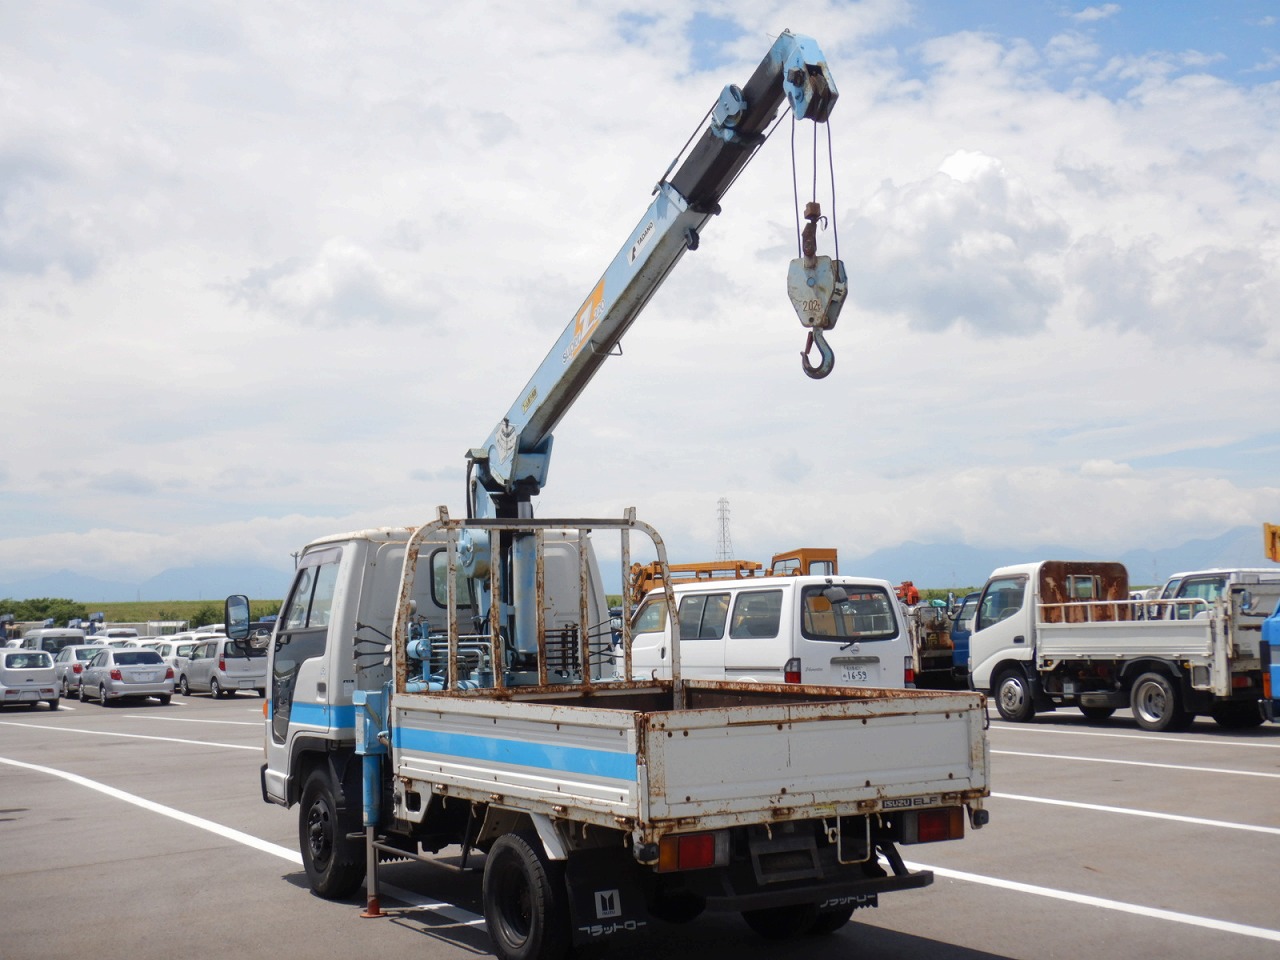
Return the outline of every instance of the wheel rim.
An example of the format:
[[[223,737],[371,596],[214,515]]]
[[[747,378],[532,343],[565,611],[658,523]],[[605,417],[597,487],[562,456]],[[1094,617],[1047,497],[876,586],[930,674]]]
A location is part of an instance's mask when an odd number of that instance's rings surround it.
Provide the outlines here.
[[[219,698],[223,695],[221,689],[216,679],[211,681],[211,696],[215,698]]]
[[[506,942],[514,947],[522,946],[530,935],[532,926],[532,904],[529,886],[522,870],[509,858],[503,858],[495,878],[495,895],[494,899],[503,938]]]
[[[1001,685],[999,693],[1000,703],[1007,713],[1017,714],[1024,708],[1026,694],[1022,684],[1015,677],[1006,679]]]
[[[308,811],[307,840],[311,861],[322,872],[332,853],[332,836],[333,826],[328,808],[322,801],[316,800]]]
[[[1167,716],[1169,708],[1168,693],[1161,684],[1153,681],[1146,681],[1138,689],[1134,699],[1134,708],[1143,720],[1152,723],[1160,722]]]

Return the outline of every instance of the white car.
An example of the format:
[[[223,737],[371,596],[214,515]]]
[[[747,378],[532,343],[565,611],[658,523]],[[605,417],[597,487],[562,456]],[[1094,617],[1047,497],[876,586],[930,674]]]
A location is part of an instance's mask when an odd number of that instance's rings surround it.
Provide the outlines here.
[[[197,644],[196,639],[164,639],[146,643],[146,647],[159,653],[164,660],[174,671],[175,677],[181,677],[187,661]]]
[[[7,649],[0,653],[0,706],[23,705],[30,709],[39,701],[47,702],[51,710],[58,709],[60,699],[56,682],[52,655],[41,650]]]
[[[54,659],[55,679],[62,696],[69,697],[78,692],[82,675],[87,663],[103,648],[103,644],[85,644],[63,647]]]

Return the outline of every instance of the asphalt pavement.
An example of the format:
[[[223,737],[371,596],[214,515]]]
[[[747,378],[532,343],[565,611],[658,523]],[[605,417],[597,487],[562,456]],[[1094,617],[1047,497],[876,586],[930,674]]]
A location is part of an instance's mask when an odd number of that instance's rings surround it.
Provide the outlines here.
[[[1280,897],[1275,879],[1280,858],[1280,725],[1229,733],[1202,719],[1186,734],[1154,734],[1140,730],[1124,710],[1105,723],[1091,723],[1071,709],[1019,725],[991,721],[992,822],[959,842],[902,847],[907,862],[936,871],[932,887],[884,897],[835,935],[779,944],[760,941],[735,915],[707,915],[685,926],[655,923],[649,934],[615,946],[608,956],[622,960],[688,960],[863,957],[959,960],[1079,958],[1237,960],[1280,957]],[[261,802],[258,773],[262,760],[262,700],[242,694],[226,701],[200,696],[106,708],[65,699],[60,710],[0,711],[0,954],[8,960],[39,960],[83,955],[157,960],[185,956],[336,958],[369,955],[451,960],[491,954],[479,906],[480,874],[449,855],[432,864],[394,863],[382,868],[384,919],[362,919],[363,894],[337,904],[310,895],[298,858],[296,812]]]

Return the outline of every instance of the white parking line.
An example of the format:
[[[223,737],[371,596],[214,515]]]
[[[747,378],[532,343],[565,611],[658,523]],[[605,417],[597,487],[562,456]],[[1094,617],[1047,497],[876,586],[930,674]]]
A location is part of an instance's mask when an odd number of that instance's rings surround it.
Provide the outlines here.
[[[1280,827],[1272,827],[1244,824],[1203,818],[1087,803],[994,792],[990,795],[994,798],[1068,807],[1093,811],[1159,819],[1195,825],[1247,831],[1276,835],[1280,835]]]
[[[263,721],[243,721],[211,720],[192,718],[184,718],[158,714],[148,713],[144,714],[121,714],[131,718],[173,722],[182,722],[204,724],[236,725],[263,728]]]
[[[0,756],[1,763],[57,777],[137,806],[262,851],[301,865],[301,856],[297,852],[212,821],[166,806],[69,772]]]
[[[90,735],[136,739],[216,747],[232,749],[250,750],[262,752],[262,744],[254,745],[232,744],[209,741],[201,741],[176,738],[74,728],[57,725],[0,721],[1,726],[24,727],[42,730],[73,732]]]
[[[998,750],[990,750],[992,755],[1004,755],[1043,759],[1069,760],[1074,761],[1144,767],[1191,772],[1221,774],[1265,778],[1280,779],[1280,773],[1273,773],[1248,771],[1136,761],[1091,757]]]
[[[223,825],[129,793],[69,772],[0,756],[1,763],[57,777],[197,828],[275,856],[301,866],[301,855],[293,850]],[[405,905],[405,913],[411,910],[430,911],[462,925],[475,926],[484,924],[484,918],[461,907],[417,894],[389,884],[379,884],[380,893],[388,894]]]
[[[1139,740],[1149,743],[1170,744],[1191,744],[1205,746],[1242,747],[1280,750],[1280,740],[1273,742],[1266,742],[1210,738],[1202,738],[1167,736],[1155,733],[1144,735],[1138,734],[1064,729],[1052,726],[1043,726],[1003,722],[993,722],[991,728],[1021,733],[1057,734],[1067,736],[1096,737]]]
[[[1264,928],[1224,921],[1065,891],[922,864],[907,863],[908,868],[932,870],[936,876],[976,883],[982,885],[1059,900],[1102,909],[1115,911],[1227,933],[1280,942],[1280,930]]]

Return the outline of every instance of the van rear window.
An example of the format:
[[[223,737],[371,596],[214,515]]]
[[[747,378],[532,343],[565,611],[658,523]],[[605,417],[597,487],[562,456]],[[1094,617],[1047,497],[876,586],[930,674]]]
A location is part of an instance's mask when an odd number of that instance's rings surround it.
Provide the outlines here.
[[[847,642],[851,640],[865,641],[888,640],[898,636],[898,626],[893,605],[898,601],[882,588],[843,586],[837,583],[834,588],[817,585],[805,587],[802,596],[803,635],[809,639]]]

